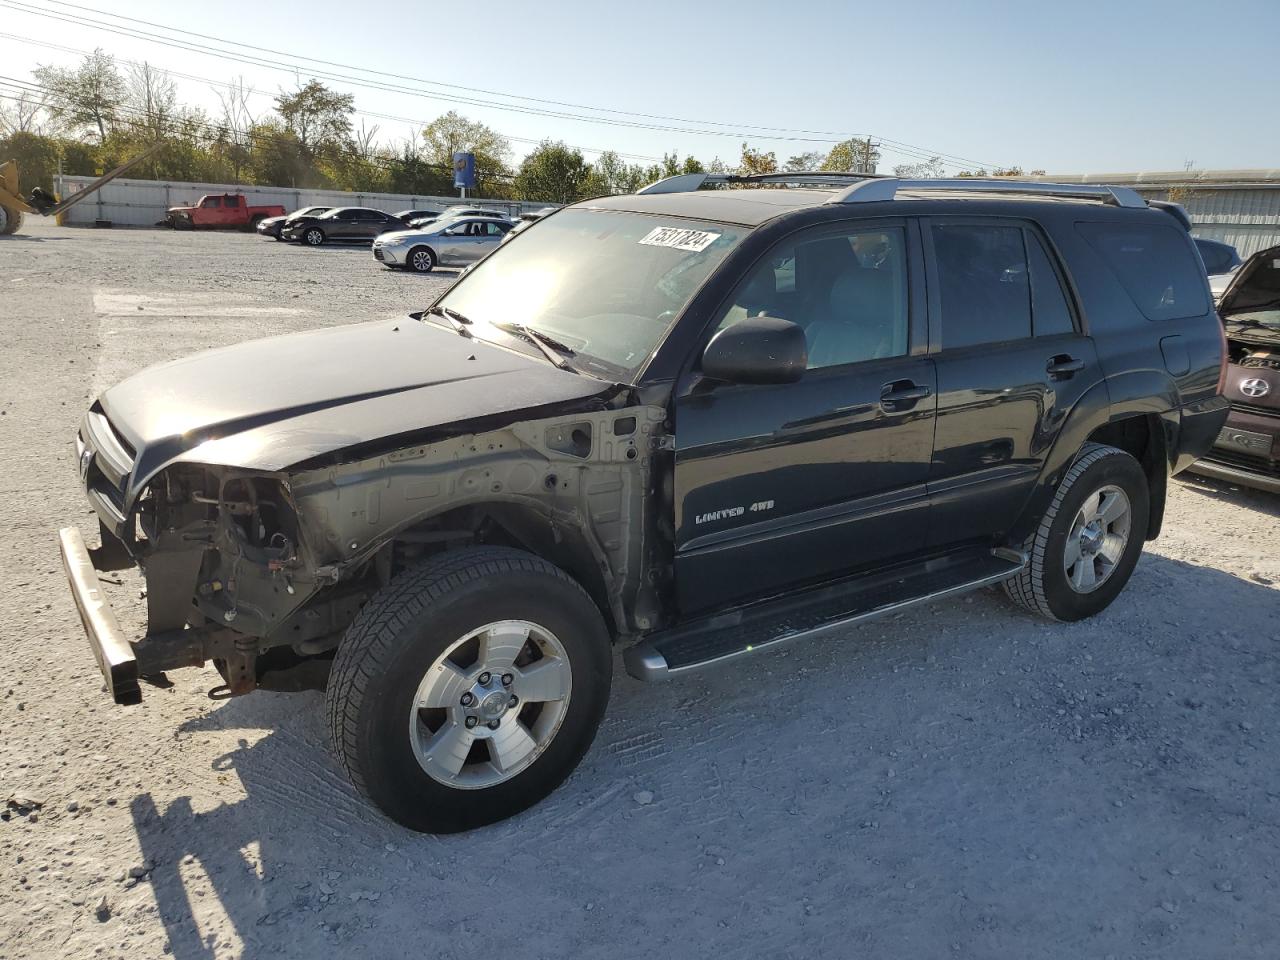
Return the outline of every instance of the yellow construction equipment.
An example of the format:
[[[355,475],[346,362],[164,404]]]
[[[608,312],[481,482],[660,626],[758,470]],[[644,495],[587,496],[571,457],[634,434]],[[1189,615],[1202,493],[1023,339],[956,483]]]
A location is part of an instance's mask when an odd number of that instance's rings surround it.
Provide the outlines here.
[[[19,172],[16,160],[0,164],[0,236],[14,233],[20,228],[25,213],[47,216],[56,216],[87,197],[114,179],[120,176],[158,151],[163,144],[155,144],[140,154],[89,184],[69,197],[61,201],[37,187],[32,192],[29,198],[24,199],[20,193]]]

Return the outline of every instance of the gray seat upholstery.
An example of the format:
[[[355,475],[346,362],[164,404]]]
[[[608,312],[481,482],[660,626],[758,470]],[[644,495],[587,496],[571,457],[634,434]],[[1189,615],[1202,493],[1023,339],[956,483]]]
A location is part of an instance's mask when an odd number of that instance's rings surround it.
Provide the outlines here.
[[[831,286],[825,315],[808,325],[805,332],[809,347],[809,367],[821,367],[898,355],[903,352],[898,313],[893,294],[894,278],[888,270],[858,267],[844,269]]]

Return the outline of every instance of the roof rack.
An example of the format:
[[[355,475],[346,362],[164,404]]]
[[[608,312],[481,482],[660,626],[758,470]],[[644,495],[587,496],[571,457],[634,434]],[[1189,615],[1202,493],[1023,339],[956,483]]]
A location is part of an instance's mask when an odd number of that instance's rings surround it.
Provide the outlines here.
[[[879,175],[860,173],[810,171],[806,172],[790,172],[749,175],[699,173],[681,174],[658,180],[638,190],[636,194],[659,194],[693,192],[706,185],[737,184],[795,183],[810,186],[824,185],[844,188],[849,186],[850,182],[875,178]]]
[[[980,194],[1013,194],[1022,196],[1096,200],[1122,207],[1146,207],[1146,200],[1134,190],[1126,187],[1085,184],[1069,184],[969,178],[925,179],[912,180],[893,178],[876,178],[855,183],[833,196],[828,203],[855,203],[893,200],[900,191],[954,192]]]

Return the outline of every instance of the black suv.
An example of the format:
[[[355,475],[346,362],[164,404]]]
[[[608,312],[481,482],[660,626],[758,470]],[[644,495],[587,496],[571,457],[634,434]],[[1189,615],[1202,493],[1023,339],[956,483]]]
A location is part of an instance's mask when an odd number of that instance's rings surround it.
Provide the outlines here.
[[[645,681],[668,678],[921,602],[1000,583],[1019,605],[1052,619],[1075,620],[1102,611],[1125,586],[1145,541],[1159,534],[1168,478],[1208,451],[1226,419],[1224,340],[1181,209],[1151,207],[1128,189],[989,181],[919,181],[791,174],[754,180],[693,174],[557,211],[483,260],[419,316],[244,343],[145,371],[108,390],[87,412],[78,440],[80,472],[103,533],[92,559],[75,527],[61,531],[62,552],[82,618],[115,700],[138,702],[141,678],[213,660],[224,681],[215,696],[325,685],[334,749],[356,785],[392,818],[416,830],[451,831],[497,820],[537,802],[566,777],[589,747],[608,700],[615,643],[625,643],[627,670]],[[138,562],[147,574],[148,633],[130,641],[99,594],[96,571]]]

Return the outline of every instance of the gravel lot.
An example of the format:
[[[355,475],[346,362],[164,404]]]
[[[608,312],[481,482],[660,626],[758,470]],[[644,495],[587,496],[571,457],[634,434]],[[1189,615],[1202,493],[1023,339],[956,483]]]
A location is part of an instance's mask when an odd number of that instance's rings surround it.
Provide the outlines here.
[[[646,687],[618,670],[609,714],[593,749],[567,785],[525,816],[463,836],[436,838],[410,834],[382,819],[346,785],[327,749],[320,694],[261,694],[216,704],[204,694],[219,682],[214,670],[175,672],[171,689],[146,689],[142,707],[115,708],[108,703],[60,571],[56,528],[92,519],[76,481],[72,440],[81,411],[99,389],[152,362],[259,335],[394,315],[420,305],[449,275],[414,277],[377,269],[366,249],[308,251],[248,235],[71,229],[38,222],[0,246],[0,792],[11,799],[0,826],[0,958],[203,957],[672,957],[1275,958],[1280,934],[1280,767],[1276,763],[1280,638],[1280,498],[1199,479],[1173,484],[1164,537],[1149,546],[1128,589],[1104,616],[1076,625],[1046,625],[987,591],[680,682]],[[137,578],[126,576],[110,592],[125,628],[142,628]]]

